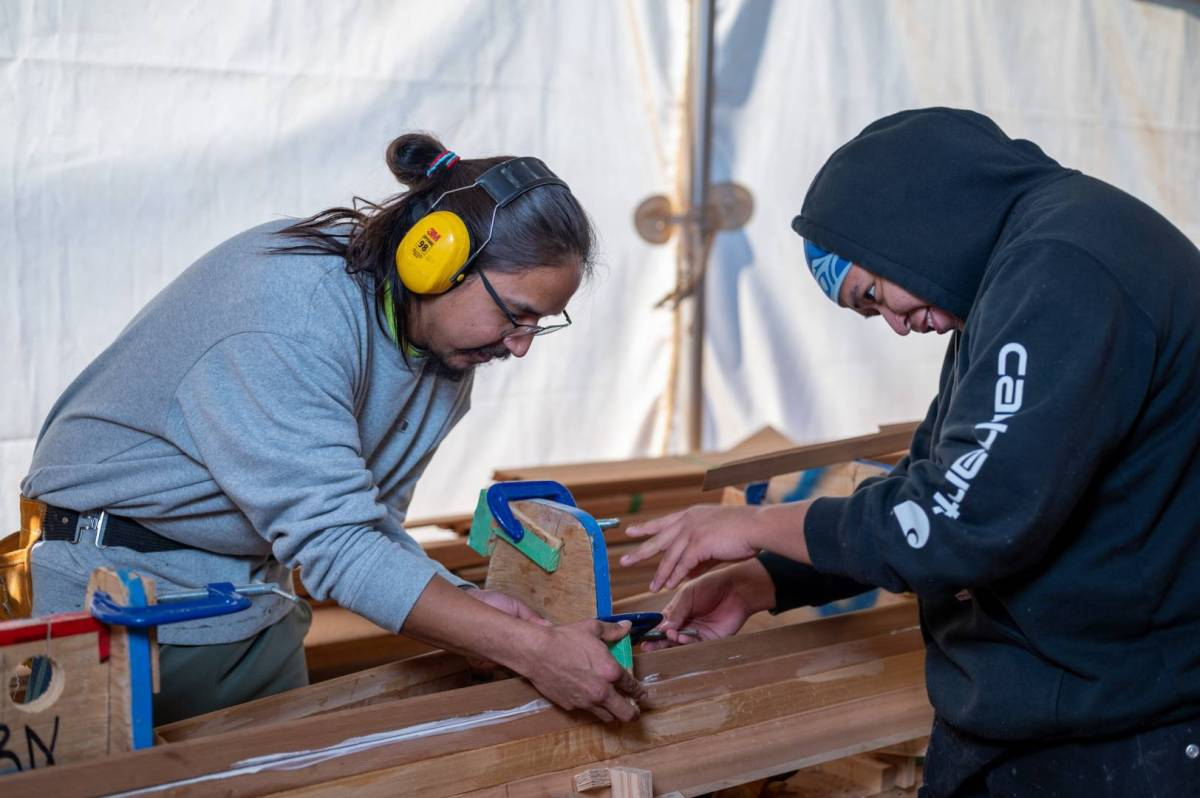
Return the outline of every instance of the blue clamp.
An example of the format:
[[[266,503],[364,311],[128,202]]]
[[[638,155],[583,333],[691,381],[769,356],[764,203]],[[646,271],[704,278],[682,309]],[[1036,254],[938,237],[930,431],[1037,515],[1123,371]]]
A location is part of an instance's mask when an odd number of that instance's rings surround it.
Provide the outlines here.
[[[763,505],[768,491],[769,485],[769,481],[761,481],[748,484],[745,490],[746,501],[748,505]]]
[[[569,490],[563,484],[553,481],[542,481],[521,481],[496,483],[487,489],[487,506],[494,520],[514,543],[519,542],[526,532],[512,513],[508,502],[531,499],[546,499],[575,508],[576,503]]]
[[[622,621],[628,621],[631,625],[629,637],[632,644],[638,644],[646,634],[656,628],[663,622],[664,616],[658,612],[636,612],[613,615],[602,616],[597,619],[606,622],[618,623]]]
[[[237,592],[233,584],[229,582],[207,584],[207,595],[197,599],[145,606],[129,607],[119,605],[105,591],[95,591],[90,608],[91,615],[103,623],[141,629],[162,625],[229,614],[248,608],[251,604],[250,599]]]

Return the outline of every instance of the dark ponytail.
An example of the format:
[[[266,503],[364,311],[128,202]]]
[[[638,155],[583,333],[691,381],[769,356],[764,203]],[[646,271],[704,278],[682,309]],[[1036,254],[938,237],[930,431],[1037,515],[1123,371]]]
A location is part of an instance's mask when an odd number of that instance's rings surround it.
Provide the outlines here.
[[[296,241],[273,249],[277,252],[340,256],[346,260],[346,271],[374,296],[378,324],[386,329],[384,318],[385,286],[389,285],[399,340],[404,341],[407,312],[413,299],[395,273],[395,251],[404,235],[446,191],[469,186],[491,167],[512,159],[508,156],[461,160],[427,174],[432,163],[447,149],[429,133],[409,133],[392,140],[385,154],[389,170],[408,190],[376,204],[355,196],[352,207],[333,207],[282,229],[276,234]],[[497,214],[491,240],[475,261],[467,282],[479,268],[510,273],[525,268],[580,265],[586,278],[592,271],[594,234],[587,215],[569,190],[560,186],[542,186],[519,197]],[[446,195],[436,209],[454,211],[465,221],[475,250],[486,238],[495,205],[482,188]]]
[[[424,133],[412,133],[403,135],[393,140],[388,146],[385,157],[387,165],[397,181],[411,189],[418,189],[422,182],[435,180],[436,175],[430,178],[426,173],[437,157],[447,150],[434,136]]]

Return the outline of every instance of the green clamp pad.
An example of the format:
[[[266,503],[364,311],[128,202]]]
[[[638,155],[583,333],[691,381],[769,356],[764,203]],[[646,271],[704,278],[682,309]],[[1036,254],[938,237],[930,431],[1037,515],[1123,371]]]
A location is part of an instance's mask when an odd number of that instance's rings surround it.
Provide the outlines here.
[[[628,635],[619,641],[609,644],[609,649],[611,654],[622,667],[628,670],[632,670],[633,664],[633,658],[631,636]]]
[[[487,504],[487,490],[480,493],[468,538],[468,545],[482,556],[489,558],[495,545],[495,539],[501,539],[521,552],[542,570],[551,573],[558,569],[561,553],[561,547],[552,546],[536,535],[528,532],[517,542],[513,542],[508,536],[497,533],[496,524]]]

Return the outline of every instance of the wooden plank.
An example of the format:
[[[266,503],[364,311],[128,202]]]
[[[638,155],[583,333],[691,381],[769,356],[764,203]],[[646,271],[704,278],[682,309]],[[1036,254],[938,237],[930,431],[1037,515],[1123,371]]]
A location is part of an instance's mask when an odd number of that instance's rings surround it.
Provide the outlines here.
[[[407,659],[379,664],[334,680],[213,713],[224,718],[211,725],[209,716],[183,721],[159,730],[167,740],[176,741],[274,720],[293,719],[353,705],[367,696],[404,697],[459,686],[455,681],[466,677],[460,670],[463,661],[456,655],[445,652],[418,654]],[[809,647],[830,641],[877,632],[882,629],[912,627],[917,621],[912,601],[886,593],[881,602],[903,602],[905,606],[885,612],[845,614],[836,622],[793,630],[789,644],[799,647]],[[758,613],[743,628],[744,634],[819,618],[811,608],[800,608],[783,614]],[[672,594],[664,592],[659,594],[644,593],[614,603],[614,612],[660,610]],[[386,639],[409,640],[372,626]],[[241,723],[238,718],[244,713],[253,718],[251,722]],[[437,680],[443,666],[447,680]],[[423,681],[427,676],[434,681]]]
[[[150,670],[143,684],[131,682],[129,636],[124,627],[108,628],[82,611],[0,624],[0,772],[35,769],[129,750],[134,743],[133,691],[145,690],[144,699],[149,701],[151,691],[157,689],[157,651],[151,632],[148,655]],[[102,589],[119,605],[129,605],[129,586],[112,570],[100,568],[91,574],[84,604],[90,606],[93,593]],[[132,578],[141,583],[148,604],[155,603],[154,584],[135,574]],[[23,502],[27,511],[34,503]]]
[[[703,490],[710,490],[768,479],[773,476],[863,458],[870,458],[906,448],[919,422],[886,426],[876,433],[851,438],[809,445],[778,452],[723,463],[710,469],[703,479]]]
[[[829,761],[818,766],[823,771],[853,784],[860,788],[868,795],[875,795],[896,786],[897,768],[890,763],[865,754]]]
[[[125,734],[110,735],[111,655],[125,650],[121,646],[114,652],[115,637],[124,638],[123,631],[103,641],[104,654],[110,659],[100,660],[101,636],[108,638],[108,631],[92,629],[52,638],[47,634],[40,640],[13,643],[0,647],[0,726],[0,773],[16,770],[28,771],[63,762],[78,762],[129,749],[132,743],[126,726],[117,728]],[[50,626],[55,620],[43,618],[10,622],[3,625],[8,631],[23,625]],[[34,699],[27,691],[37,676],[45,674],[48,660],[49,675],[42,692]],[[67,624],[76,614],[55,616]],[[5,784],[9,776],[0,776],[0,785]]]
[[[795,441],[780,431],[767,424],[745,439],[726,450],[725,454],[730,457],[748,457],[789,448],[795,445]]]
[[[664,683],[660,687],[683,694],[659,707],[649,698],[641,720],[626,727],[607,728],[593,721],[550,728],[545,718],[523,718],[472,736],[476,743],[466,748],[466,739],[460,741],[460,750],[449,750],[447,745],[430,746],[420,757],[401,764],[381,764],[345,778],[310,780],[306,787],[293,786],[296,795],[390,796],[400,789],[435,798],[520,780],[566,766],[578,771],[578,766],[598,758],[658,772],[665,760],[659,752],[651,760],[634,761],[631,756],[691,740],[704,740],[713,734],[784,717],[795,718],[805,712],[898,690],[921,682],[923,657],[918,650],[879,659],[862,652],[863,661],[840,671],[824,671],[824,661],[815,673],[802,665],[795,674],[787,672],[796,665],[788,660],[729,668],[723,673],[682,676],[676,684]],[[300,780],[293,772],[270,779],[277,789]],[[239,792],[254,788],[252,777],[233,784]],[[561,795],[571,784],[569,776],[557,781],[555,793]],[[391,762],[408,755],[393,748]],[[792,730],[791,735],[804,734],[804,725]],[[659,787],[678,788],[669,783]]]
[[[649,770],[621,767],[592,768],[576,774],[573,779],[574,786],[576,793],[589,793],[588,798],[653,798],[652,775]]]
[[[367,789],[363,794],[394,794],[401,788],[410,794],[441,795],[531,776],[556,768],[580,766],[768,720],[920,685],[923,655],[919,632],[890,608],[881,612],[839,617],[802,626],[831,628],[795,634],[785,627],[746,637],[645,654],[637,659],[638,672],[660,676],[649,684],[642,718],[633,725],[606,727],[584,713],[569,714],[546,706],[524,680],[472,686],[451,692],[382,703],[177,743],[100,762],[56,768],[47,784],[37,773],[14,776],[5,782],[7,796],[48,794],[68,796],[128,790],[201,777],[206,779],[173,786],[178,795],[228,794],[251,795],[324,785]],[[797,640],[819,643],[836,631],[858,639],[797,651]],[[262,766],[260,757],[303,751],[302,761]],[[390,739],[355,750],[329,748],[383,733]],[[525,708],[513,717],[479,725],[480,713]],[[871,636],[884,615],[904,626]],[[463,729],[437,735],[448,724]]]
[[[574,789],[578,792],[586,792],[611,786],[610,768],[591,768],[574,775],[573,779]]]
[[[726,459],[719,453],[700,454],[653,458],[640,458],[602,463],[580,463],[528,468],[499,468],[492,475],[496,481],[548,479],[564,483],[579,503],[590,498],[614,494],[683,488],[698,489],[702,483],[705,471]]]
[[[624,738],[611,735],[609,745],[591,749],[605,757],[591,766],[618,765],[652,770],[658,790],[680,790],[692,796],[859,752],[864,747],[927,733],[933,716],[922,687],[894,687],[902,681],[888,671],[879,682],[861,684],[863,697],[837,701],[817,708],[804,704],[782,705],[782,711],[771,719],[720,730],[730,719],[706,722],[709,734],[698,728],[677,740],[659,735],[638,745],[623,745]],[[471,769],[466,759],[453,754],[437,763],[426,761],[406,767],[390,768],[284,792],[292,796],[337,796],[351,792],[358,798],[383,798],[402,786],[424,796],[468,795],[513,798],[560,796],[570,789],[571,774],[579,765],[556,771],[565,759],[587,754],[579,739],[541,738],[490,746],[485,769]],[[450,764],[463,776],[453,782],[437,779]],[[472,789],[475,784],[522,772],[528,775]],[[710,711],[719,714],[728,703],[721,700]],[[907,679],[919,676],[914,670]]]
[[[708,491],[700,490],[698,486],[681,489],[607,494],[579,501],[579,507],[595,517],[617,517],[633,524],[631,517],[653,518],[668,514],[679,509],[699,504],[713,504],[720,503],[723,492],[716,490]]]
[[[727,788],[711,793],[711,798],[765,798],[766,793],[765,790],[768,780],[766,779],[760,779],[733,787]],[[676,790],[673,794],[678,795],[683,795]]]
[[[652,774],[649,770],[625,767],[614,767],[609,769],[612,798],[653,798]]]
[[[528,480],[551,479],[565,484],[580,503],[586,498],[612,494],[699,487],[707,470],[733,457],[740,458],[779,450],[792,445],[790,440],[773,429],[766,428],[727,452],[712,452],[660,457],[529,467],[505,467],[496,469],[493,478],[497,480]]]
[[[311,682],[318,682],[434,651],[434,647],[403,635],[392,633],[346,609],[334,605],[314,608],[312,625],[305,638],[305,653]]]
[[[507,541],[501,533],[496,536],[486,580],[487,589],[500,591],[524,602],[536,612],[555,623],[569,623],[597,616],[596,579],[593,569],[592,538],[577,519],[562,511],[536,501],[518,501],[510,504],[513,514],[529,534],[536,535],[546,541],[560,543],[558,567],[552,572],[546,572]]]
[[[869,756],[889,764],[893,768],[892,779],[892,787],[903,789],[909,789],[917,786],[918,771],[919,769],[916,756],[901,756],[874,752]]]
[[[873,477],[886,475],[891,469],[886,466],[872,462],[851,461],[822,467],[815,481],[808,484],[806,495],[797,495],[796,490],[804,481],[804,476],[813,472],[796,472],[772,477],[769,481],[763,504],[784,503],[791,496],[793,501],[824,496],[849,496],[863,480]]]
[[[695,796],[855,754],[879,745],[900,742],[928,732],[933,714],[922,686],[912,686],[808,712],[803,712],[647,751],[592,763],[593,768],[613,763],[653,769],[656,790]],[[460,793],[460,798],[555,798],[563,793],[562,786],[571,770],[547,772],[502,785]]]
[[[928,743],[928,737],[926,736],[901,743],[881,748],[876,750],[875,753],[885,755],[900,757],[921,757],[925,756]]]
[[[156,732],[165,742],[178,742],[268,723],[293,720],[333,711],[436,692],[466,686],[471,678],[465,658],[449,652],[437,651],[279,694],[159,727]]]

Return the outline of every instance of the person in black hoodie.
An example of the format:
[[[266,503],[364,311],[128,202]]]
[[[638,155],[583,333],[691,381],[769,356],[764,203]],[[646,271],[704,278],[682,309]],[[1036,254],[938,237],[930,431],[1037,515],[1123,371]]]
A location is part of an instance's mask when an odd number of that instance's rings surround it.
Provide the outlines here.
[[[1104,182],[1059,165],[1029,141],[1011,139],[985,115],[937,107],[903,112],[879,120],[834,153],[816,177],[792,226],[804,239],[810,267],[827,296],[865,316],[881,315],[896,333],[936,331],[950,336],[937,392],[905,458],[885,477],[866,481],[850,496],[760,508],[696,507],[628,531],[646,540],[623,564],[665,552],[650,589],[672,588],[721,561],[744,560],[688,583],[666,608],[664,627],[672,644],[694,641],[676,630],[694,626],[702,639],[733,634],[753,611],[825,603],[876,587],[917,593],[926,648],[927,687],[936,715],[926,762],[924,796],[1200,796],[1200,338],[1200,250],[1152,208]]]

